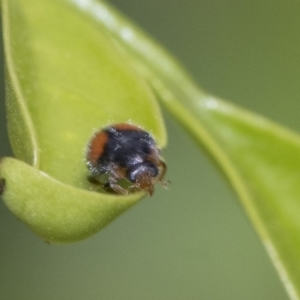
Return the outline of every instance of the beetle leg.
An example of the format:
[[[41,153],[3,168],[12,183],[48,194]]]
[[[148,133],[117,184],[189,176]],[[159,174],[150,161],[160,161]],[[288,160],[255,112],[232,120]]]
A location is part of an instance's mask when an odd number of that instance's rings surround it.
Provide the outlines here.
[[[117,182],[117,179],[113,177],[110,177],[108,181],[104,184],[103,188],[108,191],[109,191],[113,190],[115,193],[120,194],[127,195],[128,193],[128,191],[120,186]]]

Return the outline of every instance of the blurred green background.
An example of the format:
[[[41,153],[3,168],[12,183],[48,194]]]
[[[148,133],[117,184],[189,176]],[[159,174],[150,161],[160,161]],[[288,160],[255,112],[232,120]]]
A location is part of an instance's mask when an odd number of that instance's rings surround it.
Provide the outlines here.
[[[71,300],[92,300],[96,299],[121,300],[192,300],[196,299],[215,300],[227,299],[284,300],[288,299],[280,281],[263,247],[240,206],[235,195],[217,169],[205,155],[197,149],[166,112],[169,141],[164,153],[169,169],[167,177],[172,183],[167,191],[159,187],[153,198],[147,198],[92,238],[76,244],[56,246],[46,244],[36,237],[0,203],[0,300],[50,300],[54,299]],[[181,61],[203,87],[212,93],[277,121],[300,132],[299,112],[300,108],[300,34],[300,2],[279,0],[249,1],[229,0],[225,1],[191,0],[185,1],[171,0],[112,0],[114,4],[163,44]],[[12,155],[5,132],[3,66],[1,72],[0,131],[1,139],[0,156]]]

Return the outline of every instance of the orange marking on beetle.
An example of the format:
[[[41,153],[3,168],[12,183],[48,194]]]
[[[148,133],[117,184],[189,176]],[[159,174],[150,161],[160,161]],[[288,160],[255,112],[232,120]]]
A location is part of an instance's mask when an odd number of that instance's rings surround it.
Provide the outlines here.
[[[121,124],[112,125],[111,127],[115,128],[117,130],[131,130],[140,131],[142,130],[138,127],[134,125],[126,123],[119,123]]]
[[[108,136],[107,133],[102,131],[103,132],[98,132],[93,138],[89,146],[88,159],[91,163],[96,164],[99,157],[103,154],[104,148],[108,140]]]

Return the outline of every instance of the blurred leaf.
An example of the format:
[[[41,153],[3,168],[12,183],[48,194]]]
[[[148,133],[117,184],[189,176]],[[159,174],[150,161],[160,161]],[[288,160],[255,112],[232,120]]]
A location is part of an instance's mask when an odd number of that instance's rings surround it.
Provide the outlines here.
[[[85,156],[87,145],[93,134],[101,128],[109,124],[128,122],[138,125],[151,132],[161,148],[166,144],[166,136],[164,126],[159,109],[152,91],[106,36],[99,30],[99,26],[90,18],[85,18],[81,12],[67,1],[59,0],[3,0],[2,5],[5,50],[7,69],[7,107],[9,136],[16,157],[33,166],[11,159],[3,159],[0,168],[0,178],[6,182],[3,198],[7,206],[22,220],[44,239],[53,242],[68,242],[78,240],[94,233],[142,197],[142,193],[124,197],[101,194],[87,181],[87,170]]]
[[[199,89],[180,66],[176,63],[170,55],[163,50],[132,24],[107,4],[93,0],[80,1],[76,0],[69,0],[110,31],[112,37],[127,54],[132,63],[142,76],[146,78],[160,97],[163,104],[186,129],[200,145],[204,146],[209,153],[221,168],[240,198],[243,205],[259,233],[292,299],[299,299],[300,289],[300,186],[299,181],[300,159],[300,136],[261,117],[248,112],[207,94]]]

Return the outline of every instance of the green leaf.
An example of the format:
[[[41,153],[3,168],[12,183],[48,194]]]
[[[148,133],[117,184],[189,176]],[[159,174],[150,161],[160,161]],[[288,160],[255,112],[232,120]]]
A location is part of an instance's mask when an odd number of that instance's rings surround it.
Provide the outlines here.
[[[0,177],[5,178],[4,195],[4,201],[11,211],[24,222],[38,235],[48,242],[60,243],[77,241],[94,234],[127,209],[134,204],[142,197],[141,193],[128,196],[121,196],[117,197],[109,195],[101,194],[78,188],[63,183],[57,180],[19,160],[11,158],[6,158],[1,161]]]
[[[110,32],[111,36],[127,54],[132,63],[138,71],[152,86],[165,106],[200,145],[204,147],[222,170],[237,193],[244,208],[254,224],[286,287],[291,299],[300,299],[300,187],[299,181],[300,159],[300,136],[266,119],[236,107],[212,96],[200,90],[173,58],[127,20],[107,4],[91,0],[82,1],[70,0],[98,22]]]
[[[158,105],[151,89],[126,60],[126,58],[116,47],[91,18],[87,18],[75,7],[67,1],[59,0],[3,0],[2,5],[5,50],[7,69],[7,101],[8,127],[11,144],[16,157],[26,163],[12,159],[3,159],[0,166],[0,179],[5,179],[5,188],[3,198],[7,206],[22,220],[44,239],[51,242],[69,242],[81,239],[94,233],[145,195],[140,193],[129,196],[102,195],[87,179],[88,174],[85,157],[87,146],[93,134],[106,125],[124,122],[130,122],[152,133],[161,148],[166,145],[166,134]]]

